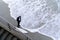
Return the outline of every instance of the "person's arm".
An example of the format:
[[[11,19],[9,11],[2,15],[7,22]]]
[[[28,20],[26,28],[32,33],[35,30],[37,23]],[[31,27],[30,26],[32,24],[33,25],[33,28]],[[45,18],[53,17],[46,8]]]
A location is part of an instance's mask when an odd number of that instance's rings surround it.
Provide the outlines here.
[[[21,15],[20,17],[20,23],[21,21]]]

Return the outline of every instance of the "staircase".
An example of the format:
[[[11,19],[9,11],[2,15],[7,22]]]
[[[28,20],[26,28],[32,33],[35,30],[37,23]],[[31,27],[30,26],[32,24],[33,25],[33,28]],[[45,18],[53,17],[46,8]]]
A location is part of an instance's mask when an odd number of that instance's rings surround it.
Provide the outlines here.
[[[22,40],[18,38],[12,34],[0,27],[0,40]]]
[[[24,34],[28,32],[23,30],[24,29],[18,28],[10,23],[4,19],[5,18],[0,17],[0,40],[31,40],[29,37]]]

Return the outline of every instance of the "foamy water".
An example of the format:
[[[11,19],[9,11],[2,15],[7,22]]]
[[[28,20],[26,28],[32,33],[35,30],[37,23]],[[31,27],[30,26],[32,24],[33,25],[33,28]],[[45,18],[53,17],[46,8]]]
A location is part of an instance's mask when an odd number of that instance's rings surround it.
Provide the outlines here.
[[[13,0],[15,1],[9,0],[2,0],[10,6],[8,6],[10,9],[10,13],[12,17],[16,20],[17,17],[20,16],[22,17],[21,26],[23,28],[31,32],[37,32],[48,36],[53,38],[55,40],[60,40],[59,37],[60,39],[59,35],[60,35],[59,33],[60,29],[59,31],[60,26],[59,28],[60,24],[59,26],[60,21],[59,16],[60,18],[60,14],[56,11],[58,11],[58,3],[56,1],[52,0],[48,1],[50,0],[29,0],[31,1],[25,0]],[[58,32],[57,33],[57,31],[58,31]]]

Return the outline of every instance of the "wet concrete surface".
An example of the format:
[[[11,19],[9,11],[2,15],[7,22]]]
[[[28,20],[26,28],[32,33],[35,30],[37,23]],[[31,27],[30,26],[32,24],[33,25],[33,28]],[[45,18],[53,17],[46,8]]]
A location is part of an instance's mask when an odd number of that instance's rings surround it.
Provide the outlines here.
[[[5,19],[11,23],[16,26],[17,25],[16,20],[15,20],[10,16],[10,12],[7,4],[5,3],[1,0],[0,1],[0,16],[4,17]]]

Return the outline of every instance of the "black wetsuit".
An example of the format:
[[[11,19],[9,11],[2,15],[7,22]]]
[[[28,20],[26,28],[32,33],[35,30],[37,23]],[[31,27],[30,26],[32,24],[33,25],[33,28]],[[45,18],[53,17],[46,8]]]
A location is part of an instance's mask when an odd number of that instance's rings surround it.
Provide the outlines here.
[[[17,27],[20,27],[21,17],[20,15],[18,18],[17,16],[17,23],[18,23]]]

